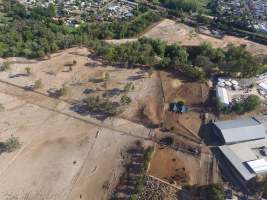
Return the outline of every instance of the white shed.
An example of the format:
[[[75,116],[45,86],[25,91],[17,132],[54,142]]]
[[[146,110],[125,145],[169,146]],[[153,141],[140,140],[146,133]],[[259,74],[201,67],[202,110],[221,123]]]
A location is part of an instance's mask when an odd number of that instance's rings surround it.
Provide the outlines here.
[[[265,82],[261,82],[259,85],[261,88],[267,91],[267,83]]]
[[[221,87],[216,87],[216,93],[217,97],[221,100],[219,101],[225,105],[229,105],[230,101],[229,103],[228,93],[227,95],[227,90],[225,88]]]

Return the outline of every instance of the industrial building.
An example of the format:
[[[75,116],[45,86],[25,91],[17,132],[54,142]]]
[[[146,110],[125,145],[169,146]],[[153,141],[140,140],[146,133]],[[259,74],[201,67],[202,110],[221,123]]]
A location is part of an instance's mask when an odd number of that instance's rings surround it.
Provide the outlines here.
[[[262,139],[266,137],[266,135],[264,127],[260,122],[253,118],[245,118],[247,119],[232,120],[217,122],[214,123],[214,133],[217,134],[218,138],[222,140],[224,144],[230,144],[237,143],[254,140]]]
[[[218,161],[223,173],[227,174],[234,182],[233,184],[238,185],[239,188],[246,188],[248,183],[256,177],[261,176],[267,173],[267,144],[266,131],[265,127],[266,123],[262,123],[264,119],[267,119],[267,117],[261,118],[260,116],[258,121],[256,116],[255,118],[248,118],[235,120],[223,121],[213,123],[213,132],[219,140],[221,140],[223,144],[222,146],[218,146],[219,153],[217,156]]]

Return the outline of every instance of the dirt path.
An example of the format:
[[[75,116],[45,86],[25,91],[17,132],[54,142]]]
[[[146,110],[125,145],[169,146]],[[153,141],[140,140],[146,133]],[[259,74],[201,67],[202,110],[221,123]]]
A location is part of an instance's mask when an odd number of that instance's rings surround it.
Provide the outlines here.
[[[104,120],[103,122],[95,119],[93,119],[89,116],[82,116],[76,113],[75,113],[69,109],[71,107],[70,102],[59,99],[56,99],[42,93],[37,92],[33,91],[29,91],[25,90],[19,86],[0,80],[1,83],[0,88],[0,92],[6,94],[10,95],[15,96],[27,102],[57,113],[76,119],[95,126],[101,127],[115,131],[119,133],[119,134],[123,134],[135,137],[141,139],[149,139],[139,134],[134,134],[137,132],[132,132],[131,129],[125,131],[125,127],[124,126],[121,130],[117,125],[116,129],[110,122],[109,120],[107,124]],[[134,125],[141,126],[139,125],[129,121],[125,122],[127,121],[124,119],[118,119],[114,118],[110,121],[117,121],[115,120],[123,121],[125,120],[124,124],[125,123],[130,123]],[[67,109],[62,110],[61,108],[57,108],[57,105],[59,105],[63,102],[65,105],[63,106]],[[147,131],[150,132],[150,130]],[[122,123],[124,122],[119,122]]]

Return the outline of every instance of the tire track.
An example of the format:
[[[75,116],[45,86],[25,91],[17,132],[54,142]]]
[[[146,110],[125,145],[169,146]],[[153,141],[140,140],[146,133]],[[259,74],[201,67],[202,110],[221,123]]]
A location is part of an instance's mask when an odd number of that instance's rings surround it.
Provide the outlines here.
[[[0,92],[8,95],[15,96],[29,103],[37,106],[50,111],[55,112],[62,115],[90,124],[97,127],[104,128],[105,128],[123,135],[126,135],[140,139],[148,139],[148,137],[141,136],[134,134],[133,135],[131,131],[125,131],[118,129],[113,126],[105,124],[102,122],[96,123],[98,122],[94,122],[87,118],[79,115],[73,112],[74,113],[69,113],[62,111],[58,110],[55,108],[48,105],[41,105],[46,103],[46,104],[50,103],[58,105],[59,103],[63,102],[67,104],[70,107],[73,102],[72,102],[65,100],[60,99],[56,99],[40,92],[34,91],[25,91],[25,89],[21,87],[11,83],[5,82],[7,81],[0,80],[0,82],[8,87],[2,88],[0,88]],[[26,95],[24,93],[33,94],[32,96]],[[14,90],[18,90],[13,92],[12,92],[12,88]],[[115,119],[121,119],[119,118],[112,118]]]

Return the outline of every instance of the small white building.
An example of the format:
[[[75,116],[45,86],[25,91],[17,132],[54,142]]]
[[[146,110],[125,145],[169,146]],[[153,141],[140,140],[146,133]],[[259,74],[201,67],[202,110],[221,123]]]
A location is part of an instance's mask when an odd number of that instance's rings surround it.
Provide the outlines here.
[[[260,85],[259,86],[263,89],[267,91],[267,83],[266,82],[262,82],[258,84]]]
[[[220,102],[227,106],[230,104],[229,98],[227,92],[228,91],[224,88],[222,87],[218,87],[217,85],[216,90],[216,96],[219,98]]]

